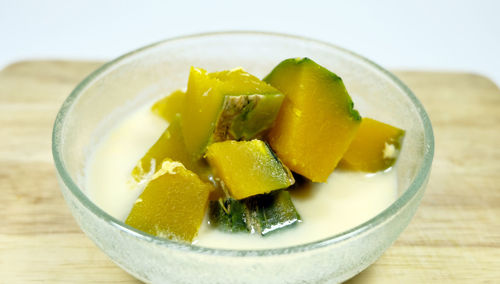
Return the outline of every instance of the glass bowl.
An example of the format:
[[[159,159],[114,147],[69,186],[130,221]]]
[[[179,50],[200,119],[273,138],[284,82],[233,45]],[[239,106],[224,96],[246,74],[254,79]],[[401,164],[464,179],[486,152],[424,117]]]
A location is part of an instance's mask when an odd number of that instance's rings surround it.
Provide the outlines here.
[[[53,131],[53,155],[63,195],[75,219],[90,239],[122,268],[142,281],[153,283],[305,283],[341,282],[352,277],[374,262],[394,241],[411,220],[423,195],[429,176],[433,155],[434,141],[431,123],[421,104],[410,90],[392,74],[370,61],[345,49],[311,39],[279,34],[254,32],[222,32],[181,37],[167,40],[139,49],[107,63],[84,79],[67,98],[57,116]],[[87,197],[84,181],[84,167],[92,147],[98,142],[99,134],[132,110],[174,90],[186,86],[190,66],[197,66],[213,71],[228,69],[241,66],[256,76],[263,77],[279,62],[289,57],[309,57],[342,77],[360,113],[406,129],[405,142],[395,169],[397,173],[398,197],[389,207],[369,220],[347,231],[318,241],[290,247],[260,250],[230,250],[203,248],[154,237],[135,229],[112,217],[98,207]]]

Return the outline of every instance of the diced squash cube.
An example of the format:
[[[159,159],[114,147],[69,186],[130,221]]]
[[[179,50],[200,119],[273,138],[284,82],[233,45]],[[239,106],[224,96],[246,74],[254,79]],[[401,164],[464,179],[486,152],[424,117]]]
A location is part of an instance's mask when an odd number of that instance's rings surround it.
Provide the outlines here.
[[[152,112],[156,114],[164,119],[169,122],[172,122],[176,116],[180,114],[184,106],[185,92],[178,90],[173,92],[167,96],[157,101],[151,108]]]
[[[287,59],[280,63],[264,80],[282,92],[285,96],[282,106],[275,123],[268,135],[268,140],[272,148],[287,167],[315,182],[325,182],[337,165],[354,137],[361,121],[360,115],[353,107],[353,103],[340,77],[331,72],[307,58],[301,59]]]
[[[258,233],[264,236],[268,234],[296,224],[301,220],[300,216],[291,200],[289,191],[284,190],[279,190],[266,194],[253,196],[242,200],[235,200],[231,198],[210,202],[210,224],[215,227],[224,231],[235,232],[246,231]]]
[[[294,183],[294,179],[291,173],[274,154],[268,145],[261,140],[239,141],[230,140],[230,141],[215,143],[209,146],[205,156],[215,173],[223,182],[232,197],[236,199],[242,199],[254,195],[267,193],[279,189],[286,188]]]
[[[347,169],[368,172],[375,172],[387,169],[392,166],[398,157],[405,131],[403,130],[370,118],[363,118],[361,125],[354,139],[340,162],[340,166]]]
[[[208,202],[208,197],[212,187],[209,183],[205,183],[194,173],[184,168],[181,163],[166,159],[162,164],[162,167],[153,177],[137,200],[125,222],[127,224],[140,230],[153,235],[179,241],[190,242],[194,239],[203,220]]]
[[[167,158],[172,160],[181,162],[185,167],[199,175],[203,180],[207,181],[210,170],[208,165],[203,159],[195,159],[187,152],[182,135],[179,118],[175,117],[170,123],[168,127],[156,142],[141,159],[137,164],[132,171],[133,178],[138,182],[153,174],[161,168],[163,160]]]
[[[209,218],[211,226],[213,226],[223,231],[236,232],[247,231],[246,218],[246,214],[245,212],[246,208],[244,203],[240,201],[231,198],[223,199],[221,198],[215,201],[210,201],[209,206]]]
[[[251,212],[249,217],[247,219],[248,226],[250,226],[252,231],[258,232],[264,236],[276,231],[296,224],[302,220],[294,205],[292,202],[289,191],[283,190],[279,190],[268,194],[251,197],[245,202],[247,208],[247,212]]]
[[[207,146],[213,143],[228,140],[249,140],[262,134],[273,124],[284,97],[279,91],[246,72],[240,68],[229,71],[225,71],[208,74],[204,69],[192,68],[189,77],[184,107],[181,114],[182,120],[182,128],[186,146],[189,152],[198,158],[203,156]]]

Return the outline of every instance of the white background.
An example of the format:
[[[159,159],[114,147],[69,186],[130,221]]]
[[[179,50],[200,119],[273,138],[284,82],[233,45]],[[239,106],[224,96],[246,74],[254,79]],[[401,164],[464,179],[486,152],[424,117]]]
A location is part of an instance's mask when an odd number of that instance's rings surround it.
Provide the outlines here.
[[[100,1],[96,0],[75,2],[67,0],[31,1],[0,0],[0,68],[18,60],[41,59],[101,59],[108,60],[139,47],[170,37],[202,32],[228,30],[253,30],[279,32],[310,37],[332,43],[352,50],[371,59],[388,69],[406,69],[474,72],[487,76],[500,85],[500,1],[388,1],[274,1],[270,0],[234,1]]]

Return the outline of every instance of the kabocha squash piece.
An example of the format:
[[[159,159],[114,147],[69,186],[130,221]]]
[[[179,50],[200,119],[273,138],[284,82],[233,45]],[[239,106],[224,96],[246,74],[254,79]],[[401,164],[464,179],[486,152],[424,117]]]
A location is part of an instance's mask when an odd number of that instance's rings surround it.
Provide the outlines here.
[[[280,190],[268,194],[251,197],[245,202],[247,210],[247,222],[252,231],[255,231],[264,236],[270,233],[298,223],[301,219],[296,209],[291,200],[289,192],[285,190]]]
[[[256,139],[249,141],[236,141],[232,140],[212,144],[208,148],[205,156],[216,175],[220,178],[232,197],[239,200],[254,195],[268,193],[274,190],[286,188],[294,183],[294,179],[291,173],[274,154],[271,149],[265,142]]]
[[[212,190],[212,186],[208,183],[203,182],[197,175],[185,168],[181,163],[166,159],[162,164],[162,167],[153,177],[137,200],[125,222],[127,224],[140,230],[153,235],[178,241],[191,242],[196,235],[203,220],[208,203],[209,192]]]
[[[292,202],[288,191],[284,190],[279,190],[266,194],[253,196],[242,200],[235,200],[231,198],[210,202],[210,214],[209,216],[211,225],[223,231],[236,232],[246,231],[260,234],[264,236],[276,231],[296,224],[301,220],[300,216]]]
[[[230,198],[224,199],[220,198],[219,200],[214,201],[210,201],[209,208],[209,216],[210,224],[215,227],[219,228],[221,230],[231,232],[238,232],[247,231],[245,212],[246,208],[244,203],[240,201]]]
[[[174,117],[170,124],[157,141],[139,161],[132,171],[133,178],[138,182],[153,174],[161,168],[162,162],[165,158],[180,162],[188,169],[199,175],[202,179],[206,181],[210,172],[208,164],[203,159],[195,159],[187,152],[182,134],[179,117]]]
[[[340,77],[331,72],[307,58],[301,59],[287,59],[280,63],[264,80],[282,92],[285,96],[282,106],[275,123],[268,135],[268,140],[272,148],[287,167],[315,182],[325,182],[337,165],[354,137],[362,119],[359,114],[353,107],[353,103]]]
[[[183,134],[188,151],[198,158],[203,156],[207,146],[213,143],[228,140],[247,140],[260,136],[273,124],[282,102],[283,96],[279,91],[246,72],[241,68],[228,71],[209,73],[202,69],[196,68],[191,68],[185,100],[185,104],[181,114]]]
[[[398,157],[405,131],[396,127],[368,118],[363,118],[361,125],[354,139],[340,162],[340,167],[352,170],[368,172],[375,172],[387,169],[392,166]]]
[[[182,110],[184,105],[185,93],[180,90],[176,90],[167,96],[157,101],[151,108],[152,112],[169,122],[172,122],[178,114],[180,114]]]

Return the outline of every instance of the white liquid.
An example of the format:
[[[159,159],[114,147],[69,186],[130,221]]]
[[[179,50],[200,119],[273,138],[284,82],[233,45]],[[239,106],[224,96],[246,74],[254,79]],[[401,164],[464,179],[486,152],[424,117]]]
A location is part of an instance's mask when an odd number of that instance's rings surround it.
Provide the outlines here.
[[[293,202],[303,221],[294,227],[263,237],[241,233],[237,234],[227,233],[211,228],[205,220],[195,241],[196,246],[231,249],[254,249],[283,247],[317,241],[350,229],[372,218],[390,205],[397,198],[396,176],[393,171],[382,173],[370,174],[340,171],[336,170],[330,177],[327,183],[316,183],[309,187],[291,191]],[[135,165],[166,128],[168,124],[153,114],[148,108],[143,108],[134,113],[121,122],[104,137],[96,147],[89,158],[86,169],[86,186],[89,196],[98,206],[117,219],[125,220],[135,201],[144,188],[131,182],[131,172]]]

